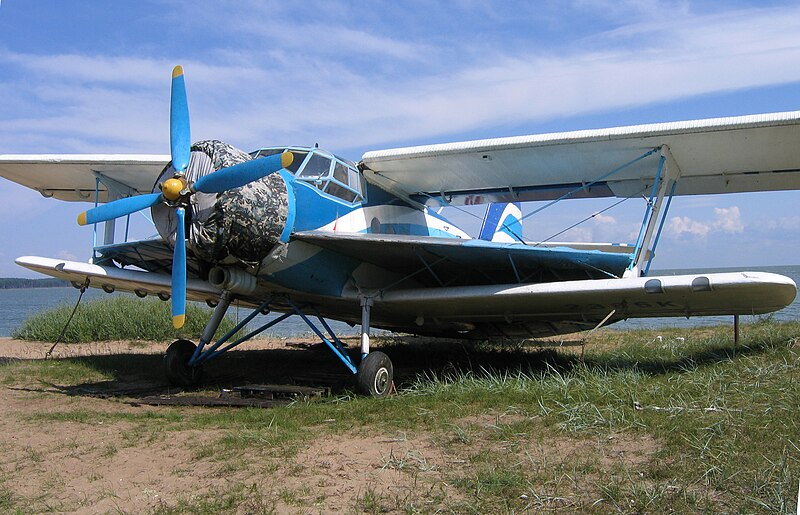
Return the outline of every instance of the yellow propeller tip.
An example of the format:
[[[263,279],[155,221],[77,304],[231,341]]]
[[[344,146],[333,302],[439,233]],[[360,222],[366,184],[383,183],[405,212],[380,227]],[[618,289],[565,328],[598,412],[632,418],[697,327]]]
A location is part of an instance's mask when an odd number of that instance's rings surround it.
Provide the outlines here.
[[[285,168],[292,164],[293,160],[294,160],[294,156],[292,152],[286,152],[282,153],[281,158],[282,167]]]
[[[182,328],[185,323],[186,315],[184,314],[180,315],[173,316],[172,323],[173,321],[173,326],[176,330]]]
[[[175,78],[184,74],[183,69],[181,65],[178,65],[173,68],[172,74],[172,78]]]
[[[77,219],[77,223],[81,226],[83,226],[87,224],[87,216],[86,212],[83,212],[78,215]]]

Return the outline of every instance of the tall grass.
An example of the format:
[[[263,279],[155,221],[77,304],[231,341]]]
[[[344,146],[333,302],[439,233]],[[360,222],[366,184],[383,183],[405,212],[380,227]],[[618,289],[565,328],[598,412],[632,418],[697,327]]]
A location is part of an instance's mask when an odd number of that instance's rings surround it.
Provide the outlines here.
[[[177,338],[198,338],[211,314],[212,310],[191,304],[187,305],[187,320],[185,326],[178,330],[174,329],[171,322],[170,303],[152,299],[139,299],[123,296],[116,296],[111,298],[96,300],[80,304],[62,339],[63,342],[74,343],[97,341],[130,340],[164,341]],[[62,305],[53,309],[41,312],[29,318],[11,334],[18,339],[55,342],[65,326],[74,307],[70,305]],[[234,326],[232,321],[226,317],[221,324],[217,334],[223,334]]]

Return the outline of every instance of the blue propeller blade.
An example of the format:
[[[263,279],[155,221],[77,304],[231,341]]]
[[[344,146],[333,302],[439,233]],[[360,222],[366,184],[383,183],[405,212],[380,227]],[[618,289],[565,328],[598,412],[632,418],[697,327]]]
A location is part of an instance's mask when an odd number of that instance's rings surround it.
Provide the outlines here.
[[[171,294],[172,300],[172,314],[173,326],[180,329],[184,324],[185,320],[186,300],[186,261],[185,222],[185,209],[180,207],[175,210],[177,220],[177,224],[174,251],[172,266],[172,290]]]
[[[175,170],[179,172],[185,171],[189,164],[191,149],[189,111],[183,71],[182,66],[176,66],[173,70],[172,77],[170,115],[170,138],[172,163]]]
[[[237,188],[264,177],[291,164],[294,155],[290,152],[259,158],[223,168],[198,179],[193,186],[193,190],[205,193],[218,193],[228,190]]]
[[[104,204],[98,206],[83,213],[78,216],[78,221],[79,225],[93,224],[121,217],[152,206],[158,204],[162,199],[161,193],[150,193],[152,194],[139,195],[120,199]]]

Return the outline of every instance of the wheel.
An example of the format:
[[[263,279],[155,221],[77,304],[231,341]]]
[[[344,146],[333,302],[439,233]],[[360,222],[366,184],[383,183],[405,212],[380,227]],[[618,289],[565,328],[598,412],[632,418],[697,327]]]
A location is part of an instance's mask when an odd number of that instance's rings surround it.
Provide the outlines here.
[[[358,368],[356,379],[359,390],[363,393],[370,396],[384,396],[388,394],[391,388],[393,379],[393,367],[391,361],[388,356],[381,352],[376,351],[368,354],[362,361]]]
[[[171,384],[179,386],[189,386],[197,384],[201,381],[202,375],[202,366],[196,366],[192,367],[188,366],[188,362],[192,356],[196,347],[191,341],[182,339],[173,342],[168,348],[164,357],[165,370],[167,379]]]

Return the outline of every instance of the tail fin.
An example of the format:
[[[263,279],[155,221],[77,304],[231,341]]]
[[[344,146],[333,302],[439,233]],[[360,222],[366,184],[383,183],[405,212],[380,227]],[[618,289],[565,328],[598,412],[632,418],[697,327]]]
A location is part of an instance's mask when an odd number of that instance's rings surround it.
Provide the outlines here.
[[[500,242],[518,242],[522,241],[522,229],[521,220],[522,216],[520,203],[495,203],[489,204],[482,228],[479,237],[481,240]]]

